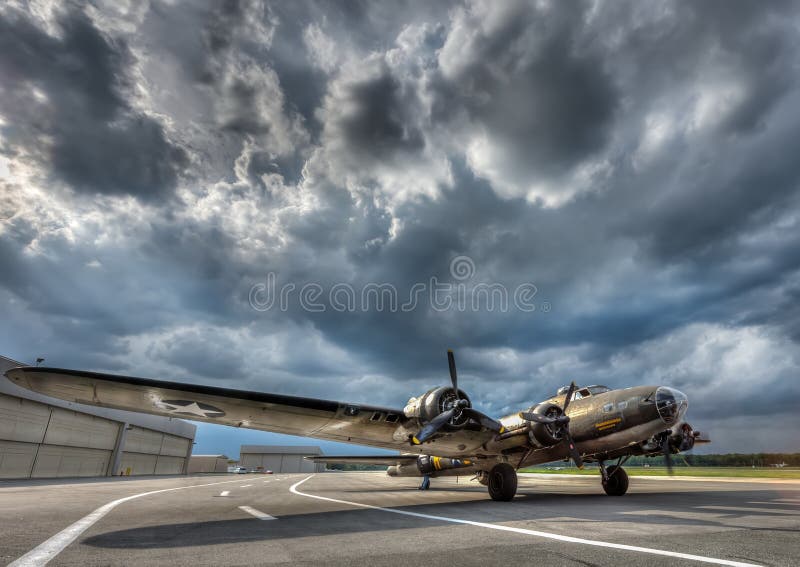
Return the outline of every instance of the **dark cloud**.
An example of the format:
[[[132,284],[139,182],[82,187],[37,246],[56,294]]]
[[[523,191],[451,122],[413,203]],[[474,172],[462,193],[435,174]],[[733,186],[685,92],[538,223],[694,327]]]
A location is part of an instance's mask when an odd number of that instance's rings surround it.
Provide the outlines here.
[[[150,347],[148,354],[184,370],[192,376],[202,379],[225,381],[241,377],[244,369],[244,358],[249,354],[241,350],[231,337],[217,333],[205,333],[197,329],[190,329],[170,336]]]
[[[11,323],[0,330],[6,355],[45,354],[51,363],[257,389],[402,406],[408,397],[447,380],[445,348],[456,348],[463,385],[481,408],[496,415],[539,400],[571,380],[619,387],[645,383],[670,383],[690,394],[692,424],[713,434],[715,451],[760,449],[742,438],[743,424],[767,404],[780,431],[774,449],[793,450],[791,401],[797,398],[798,320],[800,174],[791,151],[800,125],[794,4],[620,3],[475,2],[431,5],[392,3],[154,3],[141,17],[108,15],[92,20],[78,11],[46,23],[9,11],[2,12],[2,138],[0,142],[0,299]],[[402,304],[415,284],[458,283],[449,266],[456,256],[469,256],[476,271],[464,284],[536,285],[536,311],[432,310],[427,294],[414,311],[362,310],[309,312],[297,300],[303,284],[394,285]],[[248,303],[249,292],[270,273],[294,288],[288,308],[257,312]],[[112,195],[96,202],[60,194],[43,202],[42,169],[77,189]],[[114,195],[161,196],[175,188],[184,159],[173,138],[194,158],[191,177],[183,176],[179,198],[130,206]]]
[[[72,10],[58,20],[60,37],[50,35],[24,16],[10,11],[0,17],[0,65],[5,76],[0,107],[2,115],[14,117],[19,127],[5,131],[11,152],[18,146],[29,152],[41,153],[41,159],[51,168],[55,182],[64,182],[80,193],[131,194],[144,199],[160,198],[172,192],[180,172],[187,163],[186,153],[167,139],[164,129],[155,119],[133,109],[126,98],[133,85],[127,72],[132,64],[132,55],[125,44],[105,37],[81,11]]]
[[[620,98],[600,52],[591,45],[581,45],[580,38],[584,19],[583,12],[576,3],[557,3],[539,11],[528,3],[509,3],[493,12],[493,22],[487,25],[485,5],[466,9],[456,17],[455,32],[450,35],[439,56],[442,72],[435,103],[435,114],[439,117],[466,115],[466,119],[480,125],[494,142],[502,145],[507,174],[521,178],[521,182],[535,176],[546,177],[562,173],[603,147],[609,135],[613,117]]]
[[[426,144],[410,113],[417,105],[406,99],[414,97],[416,93],[407,91],[385,66],[380,65],[376,73],[341,86],[339,92],[326,103],[326,111],[331,117],[326,126],[331,130],[328,134],[344,143],[346,151],[355,155],[356,159],[387,160],[399,153],[420,152]]]

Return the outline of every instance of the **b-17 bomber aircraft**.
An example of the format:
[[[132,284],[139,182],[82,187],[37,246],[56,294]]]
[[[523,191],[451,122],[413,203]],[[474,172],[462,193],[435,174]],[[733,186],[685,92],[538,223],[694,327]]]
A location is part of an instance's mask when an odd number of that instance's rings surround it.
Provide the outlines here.
[[[401,409],[229,389],[72,370],[40,367],[21,367],[8,370],[5,375],[17,385],[46,395],[72,402],[342,442],[399,450],[401,455],[375,456],[324,456],[311,459],[331,463],[387,464],[388,475],[426,477],[470,475],[487,487],[492,500],[511,501],[517,490],[517,469],[570,458],[581,469],[586,461],[599,463],[602,486],[608,495],[621,496],[628,490],[628,477],[621,465],[632,455],[663,455],[670,470],[672,454],[691,449],[695,443],[707,441],[683,419],[689,402],[682,392],[666,386],[639,386],[615,390],[602,386],[577,387],[574,383],[559,390],[556,395],[517,413],[495,419],[475,409],[464,391],[459,389],[454,354],[448,351],[451,385],[438,387],[412,399]]]

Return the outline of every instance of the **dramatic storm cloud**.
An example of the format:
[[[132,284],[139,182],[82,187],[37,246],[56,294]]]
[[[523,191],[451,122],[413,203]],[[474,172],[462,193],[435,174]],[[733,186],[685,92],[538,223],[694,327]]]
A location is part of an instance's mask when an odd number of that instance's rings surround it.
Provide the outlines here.
[[[571,380],[619,387],[647,383],[671,384],[690,395],[689,422],[713,437],[712,451],[800,450],[800,163],[794,149],[800,136],[800,9],[783,2],[469,2],[463,3],[379,2],[58,2],[7,2],[0,10],[0,343],[2,354],[28,361],[42,355],[52,365],[396,406],[447,379],[445,348],[455,348],[464,387],[479,407],[497,415],[540,400]]]

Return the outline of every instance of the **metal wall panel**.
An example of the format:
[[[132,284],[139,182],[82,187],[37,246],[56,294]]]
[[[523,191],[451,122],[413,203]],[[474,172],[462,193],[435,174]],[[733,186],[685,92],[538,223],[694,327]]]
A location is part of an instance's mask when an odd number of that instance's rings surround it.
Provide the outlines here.
[[[199,473],[223,473],[227,472],[227,459],[215,456],[195,455],[190,458],[188,469],[188,474]]]
[[[0,439],[4,440],[35,443],[40,443],[44,437],[48,421],[50,417],[50,408],[43,404],[6,395],[0,393]]]
[[[257,453],[242,453],[240,457],[240,465],[250,470],[261,467],[265,470],[271,470],[276,473],[316,472],[319,470],[314,462],[305,460],[303,455],[295,454]]]
[[[292,473],[301,472],[303,457],[300,455],[283,455],[282,460],[280,472]]]
[[[242,457],[247,457],[249,462],[253,463],[252,465],[248,464],[241,464],[249,469],[254,469],[259,466],[263,468],[263,470],[271,470],[276,473],[281,471],[282,454],[250,454],[248,455],[242,455]]]
[[[124,452],[121,459],[120,470],[123,474],[138,475],[146,475],[155,474],[157,455]]]
[[[38,446],[37,444],[8,441],[0,441],[0,478],[25,478],[29,477],[33,466]]]
[[[301,464],[301,468],[299,472],[306,472],[311,473],[318,472],[318,466],[317,468],[318,463],[304,459],[302,459]]]
[[[40,445],[31,477],[36,478],[104,476],[106,474],[112,451],[105,450],[62,446]]]
[[[163,439],[163,434],[152,430],[134,426],[128,430],[123,450],[127,452],[151,454],[156,455],[160,453]]]
[[[52,408],[52,415],[44,439],[44,444],[113,450],[120,430],[120,423],[103,418],[60,408]]]
[[[281,471],[283,456],[279,454],[266,454],[261,456],[262,465],[264,468],[264,470],[271,470],[276,473]]]
[[[155,470],[155,474],[161,475],[174,474],[178,474],[182,473],[185,460],[184,458],[164,455],[159,455],[157,459]]]
[[[160,454],[181,457],[186,457],[189,450],[190,443],[189,439],[168,434],[164,434]]]
[[[240,460],[239,465],[246,468],[250,469],[254,469],[262,465],[262,455],[250,454],[240,454]]]

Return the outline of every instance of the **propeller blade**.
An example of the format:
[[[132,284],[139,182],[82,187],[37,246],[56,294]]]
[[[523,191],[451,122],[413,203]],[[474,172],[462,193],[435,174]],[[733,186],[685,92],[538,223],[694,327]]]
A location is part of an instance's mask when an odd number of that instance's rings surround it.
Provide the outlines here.
[[[668,475],[673,475],[673,467],[670,444],[670,433],[664,433],[662,441],[661,450],[664,457]]]
[[[550,417],[543,415],[531,412],[522,412],[518,415],[524,420],[531,422],[546,424],[550,424],[556,422],[557,417]]]
[[[497,433],[503,433],[505,429],[502,424],[498,421],[472,408],[467,407],[462,410],[462,413],[477,421],[485,428],[493,431]]]
[[[452,386],[457,398],[460,396],[458,389],[458,384],[456,368],[453,350],[448,349],[447,353],[448,357],[449,370]]]
[[[422,444],[440,430],[455,414],[459,407],[454,407],[445,411],[438,415],[423,427],[416,436],[412,437],[412,443],[416,445]]]
[[[568,428],[565,428],[564,433],[564,438],[569,450],[570,456],[575,464],[579,469],[583,469],[584,465],[580,454],[576,447],[570,434]]]
[[[565,400],[563,407],[562,412],[565,415],[573,394],[576,388],[574,381],[572,381],[566,395]]]

